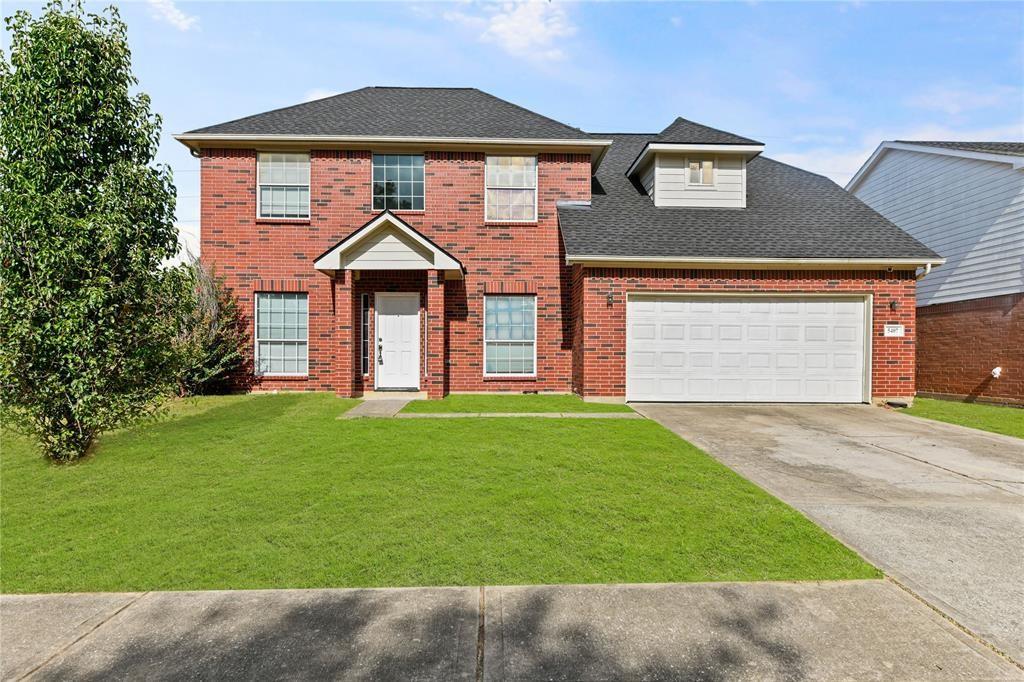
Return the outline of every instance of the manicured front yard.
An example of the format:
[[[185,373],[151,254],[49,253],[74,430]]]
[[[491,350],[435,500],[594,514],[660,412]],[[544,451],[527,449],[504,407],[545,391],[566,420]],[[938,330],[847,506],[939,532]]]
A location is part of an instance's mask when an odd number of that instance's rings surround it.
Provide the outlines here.
[[[645,420],[503,419],[336,420],[347,404],[328,394],[205,398],[176,406],[173,417],[106,436],[94,457],[75,466],[57,467],[45,463],[25,440],[4,433],[0,466],[0,561],[3,592],[300,587],[758,580],[810,580],[877,577],[874,569],[805,518],[654,423]]]
[[[452,394],[441,400],[422,400],[410,402],[402,412],[431,413],[453,413],[458,412],[473,413],[518,412],[564,412],[568,413],[619,412],[632,412],[631,408],[623,404],[614,404],[585,402],[576,395],[540,395],[536,394],[508,395]]]
[[[1021,438],[1024,438],[1024,409],[1020,408],[922,398],[916,398],[912,407],[907,409],[906,413],[917,416]]]

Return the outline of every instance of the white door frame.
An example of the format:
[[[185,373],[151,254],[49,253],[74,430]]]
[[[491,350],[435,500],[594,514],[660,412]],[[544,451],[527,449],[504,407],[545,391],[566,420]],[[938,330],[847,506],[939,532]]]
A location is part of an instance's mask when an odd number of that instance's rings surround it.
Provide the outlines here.
[[[387,298],[415,298],[416,302],[417,329],[415,335],[417,351],[415,386],[400,387],[420,391],[421,378],[422,356],[421,328],[422,324],[420,306],[420,292],[374,292],[374,335],[378,339],[371,342],[372,358],[371,362],[374,369],[374,390],[380,390],[379,382],[381,365],[378,361],[380,351],[381,327],[379,322],[380,312],[380,300]],[[382,390],[392,390],[394,387],[387,387]]]
[[[872,403],[873,347],[873,293],[869,292],[856,293],[840,292],[782,292],[760,291],[749,292],[739,291],[677,291],[635,290],[626,292],[626,308],[624,336],[626,351],[626,363],[629,359],[628,302],[630,298],[641,298],[647,296],[672,297],[684,298],[691,297],[722,297],[745,298],[757,297],[768,298],[836,298],[863,301],[865,314],[864,321],[864,358],[862,403]],[[627,365],[624,369],[624,379],[628,370]]]

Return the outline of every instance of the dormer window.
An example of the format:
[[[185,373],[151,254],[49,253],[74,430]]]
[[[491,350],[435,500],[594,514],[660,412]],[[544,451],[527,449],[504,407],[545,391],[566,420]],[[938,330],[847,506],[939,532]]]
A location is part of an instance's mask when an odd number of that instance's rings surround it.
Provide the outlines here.
[[[715,184],[714,171],[714,159],[698,159],[690,158],[688,161],[688,171],[687,176],[689,185],[698,185],[711,186]]]

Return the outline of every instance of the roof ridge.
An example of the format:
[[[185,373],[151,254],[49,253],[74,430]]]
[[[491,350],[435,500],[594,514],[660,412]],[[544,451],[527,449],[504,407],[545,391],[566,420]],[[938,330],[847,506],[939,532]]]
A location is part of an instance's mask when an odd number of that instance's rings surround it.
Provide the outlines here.
[[[892,141],[895,142],[909,144],[929,143],[932,144],[1021,144],[1023,142],[1002,140],[901,140],[897,139]]]
[[[750,141],[748,143],[763,145],[763,143],[742,135],[722,129],[713,127],[678,115],[672,122],[656,135],[660,137],[665,134],[669,129],[676,125],[681,123],[699,127],[709,131]]]
[[[367,89],[420,90],[476,90],[482,92],[484,92],[475,87],[459,86],[387,86],[376,85],[372,86],[367,86],[360,89]],[[341,94],[348,94],[346,93],[338,93]]]

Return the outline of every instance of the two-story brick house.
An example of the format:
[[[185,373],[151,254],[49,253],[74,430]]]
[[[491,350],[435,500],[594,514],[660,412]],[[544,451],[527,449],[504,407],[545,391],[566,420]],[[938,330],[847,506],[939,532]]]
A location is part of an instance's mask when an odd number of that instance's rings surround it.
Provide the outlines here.
[[[221,273],[251,316],[253,358],[240,381],[264,389],[331,390],[345,396],[400,389],[440,397],[450,392],[525,391],[577,392],[588,399],[861,402],[914,395],[914,299],[917,274],[942,259],[825,178],[762,157],[763,143],[679,119],[659,134],[596,134],[583,132],[474,89],[367,88],[178,135],[201,160],[201,255]]]

